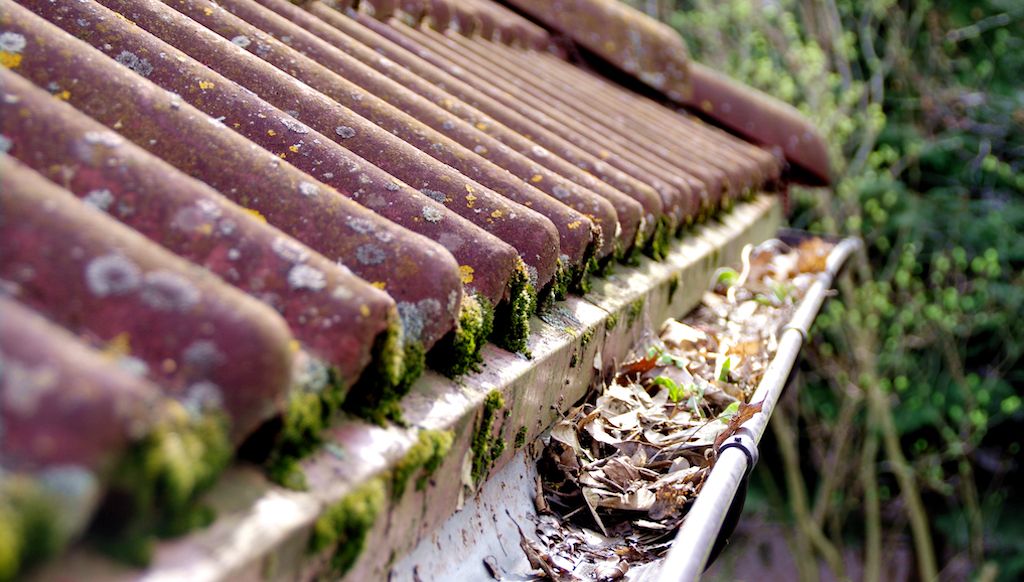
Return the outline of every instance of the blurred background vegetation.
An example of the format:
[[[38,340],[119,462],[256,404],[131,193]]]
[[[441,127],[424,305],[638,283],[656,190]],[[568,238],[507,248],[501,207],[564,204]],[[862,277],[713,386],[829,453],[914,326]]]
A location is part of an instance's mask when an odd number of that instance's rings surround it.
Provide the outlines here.
[[[792,225],[818,232],[860,236],[867,252],[855,260],[841,293],[820,316],[802,368],[799,395],[779,410],[746,511],[782,525],[800,577],[891,579],[900,550],[914,579],[1024,579],[1024,472],[1021,468],[1024,314],[1024,7],[1022,0],[935,1],[855,0],[635,0],[632,4],[680,30],[694,58],[796,106],[818,125],[829,144],[838,182],[832,190],[794,188]]]

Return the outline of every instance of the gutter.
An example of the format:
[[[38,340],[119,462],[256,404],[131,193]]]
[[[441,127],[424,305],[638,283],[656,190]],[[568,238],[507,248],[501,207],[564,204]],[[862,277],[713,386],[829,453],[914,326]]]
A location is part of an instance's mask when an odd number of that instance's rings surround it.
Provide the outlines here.
[[[809,330],[843,265],[863,245],[859,239],[848,238],[840,241],[828,256],[825,269],[811,286],[788,324],[784,327],[776,353],[756,391],[750,400],[751,404],[761,403],[762,408],[720,447],[717,461],[676,536],[657,574],[658,582],[697,581],[705,569],[714,559],[735,527],[745,499],[747,478],[758,460],[758,446],[793,368],[802,345],[808,338]]]

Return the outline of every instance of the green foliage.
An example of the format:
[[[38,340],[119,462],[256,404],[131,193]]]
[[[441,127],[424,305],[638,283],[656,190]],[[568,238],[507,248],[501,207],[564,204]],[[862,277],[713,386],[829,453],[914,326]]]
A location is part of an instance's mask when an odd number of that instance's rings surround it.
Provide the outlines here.
[[[1024,574],[1024,531],[1001,514],[1008,507],[1024,507],[1019,487],[1024,477],[1011,459],[1020,450],[1024,367],[1018,365],[1024,344],[1024,184],[1024,6],[1010,0],[895,2],[891,0],[827,0],[819,2],[732,0],[677,1],[667,20],[682,32],[695,59],[792,104],[815,123],[827,140],[837,181],[833,192],[793,188],[794,226],[820,232],[860,236],[867,251],[852,261],[857,283],[846,285],[841,300],[830,301],[816,322],[801,397],[801,422],[815,438],[804,444],[805,473],[818,475],[811,491],[837,468],[825,461],[841,440],[860,447],[873,432],[877,420],[865,411],[857,388],[880,387],[891,405],[898,440],[924,496],[940,559],[964,555],[976,572],[987,564],[1004,580]],[[902,508],[893,466],[880,454],[869,472],[852,459],[820,504],[834,542],[842,543],[863,532],[863,490],[877,472],[877,489],[883,505]],[[730,272],[722,272],[720,284],[729,285]],[[902,529],[902,517],[887,525]],[[790,292],[776,289],[776,300]]]

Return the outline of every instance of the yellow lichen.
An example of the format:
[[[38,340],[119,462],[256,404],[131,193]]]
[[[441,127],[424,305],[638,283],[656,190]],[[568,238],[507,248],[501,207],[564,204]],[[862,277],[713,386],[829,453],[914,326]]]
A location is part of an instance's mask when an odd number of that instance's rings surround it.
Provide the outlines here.
[[[459,269],[460,271],[461,279],[463,284],[469,284],[473,282],[474,278],[474,270],[471,266],[465,265],[460,265]]]
[[[71,93],[67,90],[63,90],[55,94],[56,98],[63,101],[67,101],[71,98]]]
[[[209,81],[203,80],[198,83],[200,89],[205,90],[214,88],[216,86],[215,83]]]
[[[131,354],[131,338],[130,334],[126,332],[122,332],[111,339],[103,350],[104,355],[111,359],[117,359]]]
[[[542,182],[543,178],[540,174],[536,174],[531,177],[530,181],[533,183],[537,183]]]
[[[466,195],[467,207],[469,208],[473,208],[474,204],[477,199],[476,195],[470,194]],[[468,190],[468,185],[467,188]]]
[[[491,217],[494,218],[500,218],[504,215],[500,209],[496,209],[491,213]]]
[[[386,282],[382,281],[376,281],[371,283],[372,286],[378,289],[384,290],[386,287]]]
[[[264,216],[257,210],[250,208],[243,208],[243,210],[265,224],[267,222]]]
[[[572,230],[578,229],[581,225],[581,221],[577,220],[578,221],[574,221],[567,224],[567,229],[568,227],[571,231]]]
[[[272,136],[271,137],[276,136],[276,131],[272,129],[271,129],[267,131],[268,136]]]
[[[12,69],[16,68],[21,64],[22,58],[21,54],[5,51],[0,51],[0,65],[6,68]]]
[[[299,145],[295,144],[297,145],[292,145],[288,148],[291,152],[296,153],[298,153],[299,149]]]
[[[365,304],[361,304],[360,307],[360,314],[364,317],[369,317],[371,313],[370,307]]]

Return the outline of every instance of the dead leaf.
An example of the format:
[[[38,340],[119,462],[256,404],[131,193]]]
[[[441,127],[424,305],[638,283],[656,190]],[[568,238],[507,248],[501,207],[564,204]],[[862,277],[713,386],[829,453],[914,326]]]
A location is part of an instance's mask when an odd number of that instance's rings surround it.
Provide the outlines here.
[[[729,421],[725,430],[721,432],[715,440],[713,449],[716,453],[720,447],[729,437],[733,436],[738,429],[755,414],[761,412],[762,406],[762,401],[754,404],[741,403],[737,412]]]

